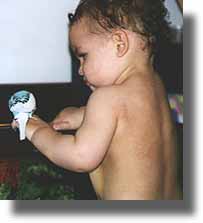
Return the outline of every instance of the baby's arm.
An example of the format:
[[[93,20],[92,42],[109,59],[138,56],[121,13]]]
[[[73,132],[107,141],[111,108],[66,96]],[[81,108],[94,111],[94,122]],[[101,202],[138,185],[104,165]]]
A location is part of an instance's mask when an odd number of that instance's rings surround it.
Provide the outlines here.
[[[55,117],[55,119],[51,122],[51,126],[56,130],[62,130],[77,129],[81,126],[84,116],[85,111],[85,107],[75,108],[77,107],[68,107],[64,109]]]
[[[100,164],[104,157],[108,149],[110,143],[115,131],[116,127],[116,110],[112,102],[110,101],[112,97],[111,97],[102,89],[97,89],[91,96],[88,102],[86,109],[84,120],[81,126],[77,131],[75,136],[69,135],[63,135],[57,132],[47,124],[40,120],[30,119],[27,126],[26,131],[28,139],[35,145],[35,147],[56,164],[65,168],[71,170],[79,172],[89,172],[96,168]]]

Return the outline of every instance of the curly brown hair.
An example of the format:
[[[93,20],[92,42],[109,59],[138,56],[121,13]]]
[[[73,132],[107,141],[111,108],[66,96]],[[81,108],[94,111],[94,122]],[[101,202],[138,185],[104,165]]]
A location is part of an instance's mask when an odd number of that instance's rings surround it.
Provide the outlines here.
[[[167,39],[170,37],[170,31],[166,17],[168,14],[168,12],[164,5],[164,0],[81,0],[74,14],[69,14],[70,27],[84,17],[88,18],[92,21],[95,21],[100,27],[109,32],[116,28],[120,28],[130,30],[134,32],[138,33],[145,37],[151,49],[152,56],[156,51],[159,40],[163,37]]]

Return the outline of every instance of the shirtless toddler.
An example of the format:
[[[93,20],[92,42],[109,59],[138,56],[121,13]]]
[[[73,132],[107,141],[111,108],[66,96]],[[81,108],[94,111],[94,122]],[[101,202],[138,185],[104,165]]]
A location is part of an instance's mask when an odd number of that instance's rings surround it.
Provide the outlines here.
[[[154,55],[160,34],[167,33],[167,24],[164,19],[166,12],[162,0],[82,0],[79,4],[74,15],[70,15],[69,37],[71,48],[80,62],[79,74],[83,76],[86,83],[93,91],[85,107],[78,108],[70,107],[60,112],[50,125],[37,117],[29,119],[26,129],[26,136],[35,146],[39,150],[53,162],[58,165],[69,170],[79,172],[88,172],[95,190],[99,199],[110,200],[146,200],[179,199],[177,179],[177,155],[176,136],[164,87],[153,65]],[[63,135],[56,131],[60,129],[76,129],[76,135]]]

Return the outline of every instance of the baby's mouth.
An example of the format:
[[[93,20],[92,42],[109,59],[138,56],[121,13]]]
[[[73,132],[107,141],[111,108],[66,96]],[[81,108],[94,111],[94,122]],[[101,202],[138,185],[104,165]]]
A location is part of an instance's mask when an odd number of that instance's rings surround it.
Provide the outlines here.
[[[83,79],[84,83],[88,86],[90,86],[90,84],[85,76]]]
[[[84,81],[85,85],[90,86],[90,83],[88,81]]]
[[[84,75],[83,77],[83,80],[85,84],[87,83],[87,79]]]

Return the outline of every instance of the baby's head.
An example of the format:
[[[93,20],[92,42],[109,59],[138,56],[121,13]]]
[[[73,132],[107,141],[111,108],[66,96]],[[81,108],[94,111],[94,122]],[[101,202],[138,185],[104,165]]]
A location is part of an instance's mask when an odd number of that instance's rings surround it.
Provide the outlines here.
[[[113,32],[111,31],[120,28],[132,31],[141,35],[146,38],[147,41],[152,50],[152,54],[155,50],[156,42],[159,38],[160,35],[168,37],[169,33],[169,29],[168,24],[165,18],[167,15],[167,10],[164,5],[164,0],[81,0],[76,10],[74,15],[69,15],[70,23],[70,27],[83,18],[88,18],[91,23],[93,32],[102,31]]]
[[[169,33],[168,25],[165,19],[167,11],[163,3],[164,0],[81,0],[74,14],[69,15],[70,25],[70,38],[72,46],[77,45],[75,50],[81,63],[85,62],[87,55],[86,50],[81,48],[81,52],[79,52],[78,45],[79,41],[83,45],[88,44],[88,39],[82,39],[84,32],[90,37],[90,35],[95,36],[93,39],[89,39],[91,43],[91,49],[97,46],[102,45],[108,46],[107,42],[103,41],[96,43],[96,36],[106,40],[106,41],[113,37],[115,44],[117,44],[115,50],[118,49],[117,56],[115,59],[119,59],[120,67],[115,64],[114,55],[108,55],[108,51],[114,51],[111,44],[106,52],[101,50],[100,53],[106,54],[106,58],[110,57],[112,66],[105,68],[108,70],[114,69],[114,71],[118,73],[119,69],[123,66],[123,57],[129,49],[129,45],[135,53],[137,45],[146,50],[150,58],[155,53],[157,44],[160,38],[164,33],[167,37]],[[71,34],[72,30],[76,31],[77,26],[77,32],[79,32],[77,36]],[[86,73],[85,71],[81,69],[81,73]],[[78,41],[75,45],[75,41],[78,37]],[[106,85],[111,83],[107,81]],[[115,66],[119,68],[116,70]],[[134,55],[134,58],[138,55]],[[134,50],[132,47],[133,44]]]

